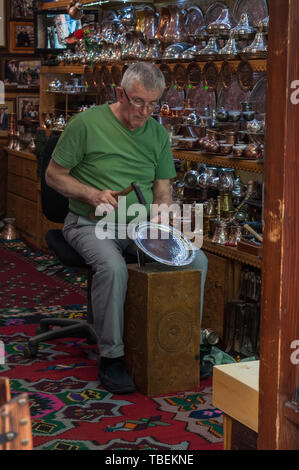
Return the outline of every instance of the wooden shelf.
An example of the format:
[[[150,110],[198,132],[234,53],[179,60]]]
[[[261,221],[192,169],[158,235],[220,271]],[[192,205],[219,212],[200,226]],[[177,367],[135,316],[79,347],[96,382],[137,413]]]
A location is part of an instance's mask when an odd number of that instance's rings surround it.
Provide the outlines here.
[[[207,164],[208,165],[225,168],[228,167],[233,168],[237,170],[241,170],[261,174],[263,174],[264,170],[264,166],[263,162],[249,160],[245,160],[227,157],[222,156],[218,155],[210,155],[204,154],[199,151],[193,151],[173,150],[173,157],[177,159],[194,162]]]
[[[36,155],[30,152],[22,151],[18,151],[11,149],[7,148],[9,147],[4,147],[4,149],[8,154],[13,155],[15,156],[24,158],[28,160],[36,161]]]
[[[227,246],[223,245],[219,245],[212,242],[208,237],[204,237],[203,244],[202,248],[212,253],[228,258],[235,260],[247,265],[255,267],[260,269],[262,265],[262,259],[254,255],[241,251],[237,248]]]
[[[85,66],[81,65],[58,65],[56,66],[41,66],[40,70],[40,74],[62,74],[60,73],[67,74],[73,73],[76,74],[83,74],[85,69]]]
[[[290,403],[285,403],[284,408],[284,414],[290,421],[298,426],[299,426],[299,408],[298,404],[292,403],[288,402]]]
[[[41,8],[43,10],[53,10],[61,8],[67,8],[70,2],[70,0],[59,0],[57,1],[53,1],[46,3],[43,4]],[[94,3],[92,2],[97,0],[81,0],[81,3],[83,4]],[[118,0],[109,0],[110,3],[120,3],[120,1]],[[144,1],[142,0],[134,0],[133,3],[144,3]],[[154,3],[154,0],[147,0],[146,4],[147,3]],[[95,8],[99,7],[100,9],[100,5],[96,5],[91,8]]]

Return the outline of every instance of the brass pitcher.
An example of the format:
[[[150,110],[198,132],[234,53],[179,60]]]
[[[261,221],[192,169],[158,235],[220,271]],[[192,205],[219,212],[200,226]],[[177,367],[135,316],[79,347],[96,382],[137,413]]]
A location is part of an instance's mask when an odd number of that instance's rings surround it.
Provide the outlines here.
[[[16,219],[14,218],[6,218],[2,220],[5,224],[4,228],[3,229],[0,234],[0,238],[4,240],[13,240],[17,239],[17,233],[15,225]]]

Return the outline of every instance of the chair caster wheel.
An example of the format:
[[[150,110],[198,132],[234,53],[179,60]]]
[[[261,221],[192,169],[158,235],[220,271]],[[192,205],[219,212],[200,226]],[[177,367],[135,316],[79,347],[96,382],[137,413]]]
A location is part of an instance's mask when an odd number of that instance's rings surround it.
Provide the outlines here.
[[[24,348],[24,349],[23,353],[25,358],[31,358],[36,356],[38,351],[38,346],[36,345],[30,345],[26,344]]]

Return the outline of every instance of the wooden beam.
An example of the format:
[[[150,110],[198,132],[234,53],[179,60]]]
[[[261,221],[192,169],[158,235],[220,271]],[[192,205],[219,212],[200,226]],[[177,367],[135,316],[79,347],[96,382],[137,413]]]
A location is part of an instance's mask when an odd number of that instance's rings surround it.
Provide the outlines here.
[[[299,449],[299,428],[285,417],[285,402],[292,400],[295,390],[295,380],[296,366],[291,363],[291,343],[298,338],[299,291],[299,246],[298,242],[299,226],[299,194],[298,190],[299,164],[298,154],[299,144],[299,105],[292,101],[292,83],[299,78],[299,59],[298,52],[299,30],[299,0],[269,0],[270,24],[268,50],[267,128],[267,140],[265,167],[265,191],[263,260],[262,273],[263,279],[261,327],[261,337],[259,435],[258,447],[262,450],[271,449]]]

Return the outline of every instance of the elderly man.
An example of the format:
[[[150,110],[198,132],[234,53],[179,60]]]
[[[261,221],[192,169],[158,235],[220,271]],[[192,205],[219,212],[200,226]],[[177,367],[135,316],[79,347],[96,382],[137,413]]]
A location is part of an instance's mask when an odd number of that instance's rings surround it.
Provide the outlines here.
[[[91,216],[99,205],[109,204],[117,217],[118,194],[133,181],[137,182],[145,198],[149,215],[151,203],[171,205],[170,179],[176,176],[168,135],[164,128],[151,116],[165,88],[164,76],[154,64],[139,62],[130,66],[125,72],[120,86],[116,90],[118,102],[97,106],[75,116],[69,123],[62,135],[55,149],[46,174],[47,183],[62,194],[69,198],[69,212],[65,220],[63,232],[65,238],[93,269],[92,298],[95,331],[97,335],[100,355],[98,375],[102,385],[111,393],[129,393],[135,390],[135,384],[125,371],[123,359],[124,354],[123,333],[123,310],[126,294],[128,273],[123,253],[136,254],[136,246],[130,237],[119,237],[117,229],[114,239],[101,239],[96,236],[96,223]],[[196,259],[191,266],[202,270],[202,299],[207,266],[207,260],[204,254],[198,249]],[[131,191],[126,198],[127,208],[138,202],[135,193]],[[126,217],[127,225],[133,217]]]

